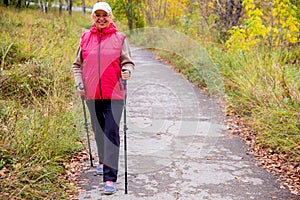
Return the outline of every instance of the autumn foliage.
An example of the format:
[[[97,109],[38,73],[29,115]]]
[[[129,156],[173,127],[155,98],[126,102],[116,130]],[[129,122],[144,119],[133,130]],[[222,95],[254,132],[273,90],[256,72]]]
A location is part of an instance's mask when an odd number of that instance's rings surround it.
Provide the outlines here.
[[[231,50],[237,51],[238,50],[251,50],[258,46],[263,45],[271,49],[286,48],[294,49],[293,45],[299,46],[299,36],[300,22],[298,17],[297,19],[297,7],[288,0],[276,0],[272,2],[261,2],[259,4],[253,0],[244,0],[243,5],[245,9],[246,19],[242,25],[234,27],[232,30],[228,30],[231,36],[227,42],[227,47]],[[269,6],[266,8],[267,5],[271,5]]]

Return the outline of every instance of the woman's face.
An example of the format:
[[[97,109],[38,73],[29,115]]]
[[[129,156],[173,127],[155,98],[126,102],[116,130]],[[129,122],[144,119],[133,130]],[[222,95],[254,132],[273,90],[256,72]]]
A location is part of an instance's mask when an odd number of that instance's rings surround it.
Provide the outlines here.
[[[96,26],[100,31],[101,29],[109,27],[109,23],[110,24],[112,20],[112,16],[104,11],[102,10],[97,10],[93,15],[93,19]]]

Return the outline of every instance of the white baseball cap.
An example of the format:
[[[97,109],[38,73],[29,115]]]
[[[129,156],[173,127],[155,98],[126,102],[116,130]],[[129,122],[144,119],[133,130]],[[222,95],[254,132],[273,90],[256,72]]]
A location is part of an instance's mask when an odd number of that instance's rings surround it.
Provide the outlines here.
[[[112,10],[109,4],[105,2],[96,2],[98,3],[94,4],[92,11],[92,15],[95,11],[100,10],[102,10],[109,14],[113,13],[112,12]]]

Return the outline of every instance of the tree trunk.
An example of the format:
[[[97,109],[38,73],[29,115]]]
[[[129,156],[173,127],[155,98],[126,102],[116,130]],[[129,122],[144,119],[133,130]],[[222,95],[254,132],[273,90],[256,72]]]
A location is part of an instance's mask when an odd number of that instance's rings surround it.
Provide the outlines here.
[[[236,10],[232,24],[232,26],[234,26],[238,25],[238,21],[241,16],[242,10],[242,0],[238,0],[238,4],[237,5]]]
[[[163,18],[165,18],[167,13],[167,1],[165,1],[164,4],[164,11]]]
[[[59,16],[62,16],[62,9],[63,5],[62,4],[62,0],[59,0]]]
[[[150,26],[153,25],[153,21],[152,18],[151,13],[153,13],[150,9],[153,7],[152,2],[152,0],[148,0],[148,2],[149,6],[148,6],[147,10],[145,10],[146,17],[148,22]],[[145,0],[145,5],[147,1]]]
[[[16,6],[17,8],[21,8],[21,0],[18,0]]]
[[[28,8],[29,8],[30,2],[29,0],[25,0],[25,7]]]
[[[42,12],[44,12],[43,0],[38,0],[38,3]]]
[[[69,15],[72,15],[72,0],[68,0],[68,11]]]
[[[64,0],[65,10],[68,11],[68,0]]]
[[[128,0],[128,7],[127,12],[128,24],[130,32],[132,32],[133,26],[133,20],[132,5],[132,0]]]
[[[5,6],[9,6],[9,1],[8,0],[4,0],[4,4]]]
[[[226,6],[225,21],[225,26],[227,30],[230,27],[232,20],[234,5],[234,0],[227,0],[226,2]]]
[[[84,17],[86,12],[85,1],[86,0],[82,0],[82,16]]]
[[[206,5],[208,4],[206,1],[206,0],[205,1],[201,0],[202,1],[198,0],[200,5],[199,10],[200,8],[200,15],[202,18],[200,19],[204,21],[201,23],[201,27],[203,31],[205,24],[208,28],[209,23],[208,22],[208,18],[206,13],[207,13],[206,9]]]
[[[45,13],[48,13],[48,0],[46,0],[45,7]]]
[[[162,20],[163,19],[163,15],[160,13],[164,13],[162,11],[162,4],[163,4],[162,0],[160,0],[160,2],[158,8],[157,16],[157,20]]]

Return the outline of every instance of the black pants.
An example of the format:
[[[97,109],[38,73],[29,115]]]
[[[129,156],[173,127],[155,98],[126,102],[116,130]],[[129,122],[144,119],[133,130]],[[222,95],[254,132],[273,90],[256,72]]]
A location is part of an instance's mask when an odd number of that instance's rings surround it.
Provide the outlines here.
[[[100,163],[104,164],[104,168],[103,181],[111,181],[116,182],[117,180],[119,153],[120,144],[119,127],[121,117],[123,109],[123,100],[88,100],[87,104],[91,117],[92,126],[94,133],[97,146],[98,154]]]

